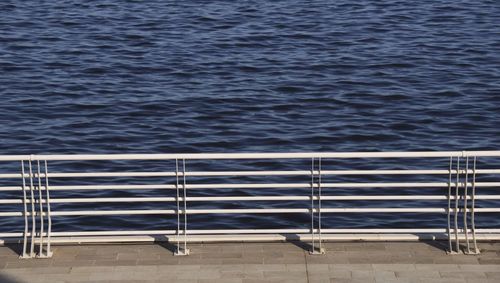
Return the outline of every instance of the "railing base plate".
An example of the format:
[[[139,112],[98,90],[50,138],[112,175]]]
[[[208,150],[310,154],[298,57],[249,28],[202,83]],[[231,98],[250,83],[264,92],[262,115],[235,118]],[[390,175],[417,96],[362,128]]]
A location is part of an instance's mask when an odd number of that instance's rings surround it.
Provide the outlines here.
[[[190,254],[190,249],[180,249],[174,252],[174,256],[186,256]]]
[[[44,254],[37,255],[37,258],[43,258],[41,259],[50,258],[53,256],[53,252],[48,252]]]
[[[464,254],[469,255],[476,255],[480,254],[480,250],[478,249],[474,250],[472,250],[470,251],[464,252]]]
[[[326,253],[326,250],[323,248],[319,248],[321,249],[313,249],[309,250],[309,254],[312,255],[322,255]]]
[[[31,259],[35,257],[37,255],[33,254],[25,254],[18,257],[21,259]]]

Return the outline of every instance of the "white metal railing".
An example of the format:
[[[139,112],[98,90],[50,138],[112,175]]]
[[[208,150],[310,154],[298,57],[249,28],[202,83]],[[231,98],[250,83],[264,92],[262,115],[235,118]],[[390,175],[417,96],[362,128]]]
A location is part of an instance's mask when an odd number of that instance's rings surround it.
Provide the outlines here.
[[[22,258],[51,257],[51,243],[150,241],[165,240],[177,242],[177,255],[188,255],[187,243],[191,241],[259,241],[292,239],[311,241],[311,253],[323,253],[322,241],[327,240],[358,239],[375,240],[447,239],[449,252],[460,252],[460,240],[465,240],[465,253],[478,253],[477,240],[500,239],[500,229],[492,228],[476,229],[475,213],[500,213],[500,202],[495,202],[496,207],[476,205],[482,201],[500,201],[500,194],[476,194],[481,188],[499,189],[500,183],[494,180],[476,181],[482,175],[493,177],[500,175],[500,169],[492,167],[478,168],[478,159],[484,159],[500,161],[500,151],[451,151],[447,152],[356,152],[334,153],[260,153],[202,154],[108,154],[84,155],[0,155],[1,163],[16,163],[20,172],[0,172],[0,180],[12,180],[7,186],[0,183],[0,205],[11,206],[9,212],[0,208],[0,216],[5,218],[18,217],[23,218],[23,231],[0,233],[3,243],[11,241],[23,244]],[[446,218],[447,226],[442,228],[329,229],[323,227],[322,221],[329,215],[337,213],[440,213]],[[52,218],[80,216],[107,216],[112,215],[174,215],[177,229],[166,230],[98,231],[52,231]],[[188,229],[188,215],[203,214],[283,214],[288,213],[311,214],[310,227],[297,229]],[[69,172],[49,172],[49,163],[85,161],[139,160],[162,160],[175,162],[171,171]],[[309,161],[308,170],[266,170],[236,171],[232,170],[214,171],[188,171],[185,163],[203,160],[293,160]],[[440,169],[411,169],[333,170],[326,165],[326,161],[352,159],[385,160],[399,160],[391,164],[404,165],[409,161],[417,159],[429,159],[438,164]],[[309,193],[300,195],[208,196],[189,196],[188,192],[192,190],[203,190],[209,192],[213,189],[292,189],[308,189]],[[445,201],[447,206],[438,205],[433,207],[324,207],[323,201],[383,201]],[[264,201],[303,201],[304,208],[194,208],[189,203],[232,202]],[[176,205],[171,209],[127,209],[99,210],[90,207],[84,210],[55,209],[50,205],[65,204],[86,204],[90,203],[171,203]],[[438,188],[443,193],[431,195],[422,194],[414,195],[335,195],[336,190],[348,188],[391,188],[395,190],[403,188]],[[258,176],[306,176],[303,182],[199,183],[189,180],[194,177],[253,177]],[[169,177],[173,180],[154,184],[116,184],[88,183],[76,185],[64,183],[66,179],[118,178],[123,177],[146,178]],[[95,190],[124,192],[130,190],[174,190],[176,195],[156,197],[145,196],[133,197],[91,197]],[[399,182],[338,182],[341,176],[396,176]],[[405,181],[405,176],[439,176],[440,181],[427,182]],[[88,193],[83,197],[51,197],[50,193],[75,191]],[[328,179],[334,178],[334,182],[324,182]],[[16,186],[11,183],[17,181],[21,180]],[[36,254],[35,245],[40,249]],[[50,185],[56,180],[58,185]]]

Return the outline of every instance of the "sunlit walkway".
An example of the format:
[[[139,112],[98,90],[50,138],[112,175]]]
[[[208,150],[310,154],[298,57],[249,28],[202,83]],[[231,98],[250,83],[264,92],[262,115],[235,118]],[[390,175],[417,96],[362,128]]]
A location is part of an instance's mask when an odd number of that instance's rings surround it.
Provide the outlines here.
[[[1,282],[173,282],[361,282],[500,282],[500,243],[480,243],[481,254],[476,256],[472,255],[447,255],[438,242],[420,242],[418,243],[326,243],[327,254],[323,255],[310,255],[300,243],[238,243],[216,244],[190,244],[191,255],[182,257],[172,255],[171,246],[161,245],[123,245],[55,246],[53,259],[18,260],[17,247],[0,247]]]

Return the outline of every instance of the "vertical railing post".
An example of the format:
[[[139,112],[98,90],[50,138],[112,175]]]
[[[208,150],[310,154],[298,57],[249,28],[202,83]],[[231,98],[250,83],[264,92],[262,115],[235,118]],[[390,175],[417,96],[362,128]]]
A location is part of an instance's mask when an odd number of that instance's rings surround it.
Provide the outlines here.
[[[468,187],[469,165],[469,158],[467,155],[465,158],[466,162],[465,167],[465,177],[464,181],[463,200],[463,230],[465,241],[466,246],[464,252],[466,254],[470,253],[469,233],[468,224]]]
[[[39,244],[39,252],[38,257],[42,257],[40,258],[46,257],[43,252],[44,236],[44,212],[43,207],[42,188],[41,173],[40,166],[40,162],[41,161],[37,160],[37,178],[38,182],[37,186],[38,196],[39,214],[40,223]]]
[[[187,249],[187,227],[188,221],[187,216],[188,218],[187,207],[187,196],[186,177],[186,162],[184,158],[183,161],[183,189],[184,197],[183,195],[184,205],[184,253],[185,255],[189,255],[189,249]]]
[[[311,160],[311,248],[310,253],[313,253],[315,250],[315,235],[314,230],[315,232],[314,221],[314,217],[315,208],[314,204],[315,196],[314,192],[315,182],[314,175],[315,177],[314,164],[314,156]]]
[[[458,219],[459,209],[459,199],[460,177],[460,157],[457,157],[456,178],[455,188],[454,203],[454,223],[455,245],[455,252],[453,253],[459,253],[460,251],[460,242],[458,233],[459,233]]]
[[[319,253],[324,255],[325,251],[322,246],[322,173],[321,171],[322,161],[320,156],[318,159],[318,215],[319,217],[318,222],[319,242]]]
[[[447,203],[448,201],[447,216],[447,226],[448,246],[448,253],[453,253],[452,241],[451,230],[451,208],[452,180],[452,175],[453,157],[450,157],[449,162],[448,186]]]
[[[179,174],[178,163],[178,159],[176,159],[175,162],[175,169],[176,175],[175,173],[176,179],[176,207],[177,225],[176,238],[177,242],[176,251],[174,254],[179,254],[180,250],[180,224],[180,208],[179,203],[180,205],[179,192]]]
[[[322,196],[321,187],[321,158],[318,158],[317,182],[316,184],[315,177],[316,173],[315,166],[315,159],[314,156],[311,160],[311,247],[310,254],[323,254],[326,252],[322,246],[322,232],[321,213],[322,203],[321,194]],[[316,230],[314,223],[315,216],[315,212],[317,212],[318,222],[318,227]],[[316,209],[314,199],[318,199],[318,206]],[[316,233],[318,237],[318,248],[316,248]],[[314,188],[317,186],[318,190],[317,191],[317,195],[316,197]],[[317,231],[317,233],[314,232]]]
[[[28,211],[27,207],[27,203],[26,184],[25,167],[24,160],[21,160],[21,172],[22,180],[23,202],[23,209],[24,223],[23,242],[23,246],[22,253],[19,257],[24,259],[31,258],[31,256],[27,254],[28,233],[29,229]]]
[[[176,187],[177,219],[177,229],[176,234],[177,246],[174,255],[178,256],[182,256],[189,255],[189,249],[187,249],[187,207],[186,176],[186,172],[185,159],[182,159],[182,174],[183,180],[182,185],[183,195],[182,199],[184,208],[182,210],[180,201],[181,197],[180,189],[179,174],[180,176],[179,169],[179,161],[180,160],[176,159]],[[181,216],[182,212],[184,215],[184,227],[183,231],[184,239],[183,247],[181,249],[180,237],[181,239]]]
[[[39,214],[40,219],[39,238],[39,254],[36,256],[39,258],[49,258],[53,255],[50,249],[50,244],[51,224],[52,226],[50,211],[50,199],[48,183],[48,174],[47,161],[45,161],[44,166],[44,171],[45,183],[46,184],[42,185],[42,176],[40,160],[37,160],[37,172],[38,186],[37,190],[38,194]],[[46,216],[48,221],[47,226],[47,237],[45,242],[44,240],[45,230],[45,218]],[[45,213],[43,204],[45,202],[47,210]],[[46,195],[44,200],[43,193],[45,191]],[[46,247],[44,252],[44,243]]]
[[[34,178],[33,173],[32,162],[33,156],[31,156],[29,162],[29,174],[30,182],[29,186],[30,190],[31,215],[32,224],[31,228],[30,253],[30,257],[34,257],[35,255],[35,246],[36,224],[36,220],[35,199],[35,195],[33,179]]]
[[[46,197],[47,217],[48,222],[47,225],[47,247],[46,252],[44,257],[50,258],[53,254],[51,250],[51,237],[52,221],[51,216],[50,195],[49,183],[48,172],[48,165],[46,160],[44,161],[45,175],[45,185]]]
[[[468,245],[467,254],[477,254],[481,253],[477,245],[476,235],[475,222],[475,205],[476,183],[476,174],[477,162],[477,158],[478,157],[474,156],[473,160],[472,179],[471,197],[470,195],[471,201],[470,209],[466,208],[464,208],[470,212],[471,228],[472,240],[473,246],[473,250],[470,250],[469,246],[469,242]]]

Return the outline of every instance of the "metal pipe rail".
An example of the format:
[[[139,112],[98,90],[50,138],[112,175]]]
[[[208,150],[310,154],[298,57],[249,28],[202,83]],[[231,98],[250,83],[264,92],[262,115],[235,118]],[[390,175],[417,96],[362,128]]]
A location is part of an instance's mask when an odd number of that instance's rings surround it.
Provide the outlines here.
[[[0,184],[0,205],[16,206],[10,210],[0,209],[0,221],[4,218],[18,217],[24,220],[22,232],[12,232],[0,233],[1,243],[14,242],[23,243],[22,258],[51,257],[51,243],[152,241],[165,240],[177,242],[177,256],[190,254],[186,243],[194,241],[219,241],[223,240],[252,241],[282,240],[293,239],[311,242],[311,253],[325,253],[321,243],[325,240],[354,239],[385,240],[447,239],[449,253],[458,253],[461,249],[460,242],[465,241],[465,253],[478,253],[477,240],[500,239],[500,229],[492,228],[476,229],[475,213],[500,213],[500,194],[475,194],[479,190],[500,188],[500,182],[493,182],[491,178],[500,176],[500,169],[489,167],[478,169],[478,158],[500,160],[500,151],[450,151],[446,152],[356,152],[334,153],[242,153],[220,154],[212,153],[190,154],[112,154],[76,155],[0,155],[1,163],[16,163],[20,172],[0,172],[0,180],[12,181],[7,185]],[[80,216],[108,216],[113,215],[175,215],[176,229],[165,230],[99,231],[52,231],[52,218]],[[289,213],[310,214],[310,228],[282,229],[188,229],[188,215],[203,214],[284,214]],[[427,213],[442,214],[447,223],[446,228],[335,229],[323,228],[323,223],[329,216],[337,213],[361,214],[374,213]],[[81,172],[49,172],[49,163],[85,161],[113,161],[118,160],[157,160],[174,162],[171,171]],[[297,168],[293,170],[189,171],[185,168],[188,161],[224,160],[228,161],[249,160],[279,161],[292,159],[309,162],[308,168]],[[431,160],[439,165],[439,169],[411,169],[333,170],[328,162],[352,159],[384,161],[395,159],[404,161],[419,159]],[[416,201],[447,201],[446,207],[437,203],[435,207],[402,207],[398,205],[391,207],[325,207],[323,201]],[[214,189],[222,190],[251,189],[277,192],[281,189],[309,190],[308,194],[294,195],[216,196],[189,196],[190,190],[202,190],[209,192]],[[54,208],[59,204],[94,204],[144,203],[175,204],[175,209],[101,209],[73,210]],[[302,202],[303,207],[285,208],[194,208],[189,204],[202,203],[235,202],[264,201],[276,203],[292,201]],[[438,189],[440,194],[388,195],[341,195],[334,193],[340,189],[366,189],[402,189],[407,188]],[[246,177],[259,177],[309,177],[304,182],[198,183],[195,178]],[[152,197],[148,196],[130,197],[92,197],[95,190],[122,192],[141,190],[156,190],[175,191],[175,196]],[[368,177],[397,176],[399,182],[340,182],[344,176]],[[144,180],[143,184],[131,183],[103,184],[89,181],[104,178],[137,178]],[[439,181],[428,182],[402,181],[409,176],[429,176],[440,177]],[[50,197],[51,193],[65,192],[69,193],[74,191],[84,193],[85,197]],[[161,183],[147,184],[146,180],[171,177],[167,183],[163,178]],[[86,184],[65,184],[70,179],[85,180]],[[486,201],[495,202],[496,207],[485,207],[477,204]],[[491,176],[487,181],[477,181],[479,176]],[[55,181],[61,185],[50,185]]]

